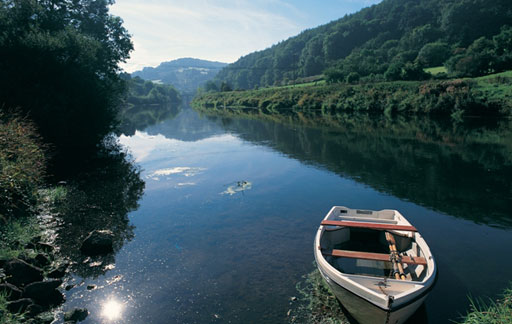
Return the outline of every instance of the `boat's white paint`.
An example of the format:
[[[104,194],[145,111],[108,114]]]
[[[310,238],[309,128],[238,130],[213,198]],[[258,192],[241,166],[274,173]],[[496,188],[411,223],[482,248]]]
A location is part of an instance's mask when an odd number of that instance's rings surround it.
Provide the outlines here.
[[[369,303],[383,310],[383,323],[390,323],[397,324],[402,323],[416,311],[426,297],[426,291],[434,284],[436,275],[436,266],[430,250],[426,242],[418,232],[392,231],[396,235],[407,236],[414,239],[427,263],[426,269],[419,269],[427,272],[422,281],[397,280],[395,279],[342,273],[326,261],[320,249],[321,238],[324,232],[338,227],[335,226],[320,226],[315,237],[314,253],[317,265],[324,278],[331,287],[336,284]],[[411,225],[404,216],[395,210],[368,211],[372,214],[358,214],[356,209],[351,209],[341,206],[334,206],[323,220],[346,220],[364,222],[403,225]],[[351,314],[362,324],[373,324],[377,319],[373,316],[370,323],[362,311],[357,309],[350,309],[350,303],[342,301],[342,296],[336,296]],[[342,215],[339,210],[347,210]],[[390,296],[393,300],[390,306]],[[389,319],[386,318],[389,311]]]

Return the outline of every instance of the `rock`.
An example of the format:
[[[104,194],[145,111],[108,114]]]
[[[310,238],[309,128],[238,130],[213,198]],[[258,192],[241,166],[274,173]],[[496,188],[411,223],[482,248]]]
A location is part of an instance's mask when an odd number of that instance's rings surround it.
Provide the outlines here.
[[[35,323],[40,324],[51,324],[55,319],[55,317],[53,313],[49,312],[38,315],[35,319]]]
[[[56,288],[62,284],[62,280],[54,279],[53,280],[36,282],[30,284],[26,286],[23,293],[23,297],[27,298],[31,298],[35,300],[39,305],[49,306],[50,305],[58,305],[64,301],[64,297]]]
[[[65,276],[68,265],[66,264],[61,264],[55,269],[48,273],[48,277],[51,278],[61,278]]]
[[[90,285],[89,285],[86,287],[88,291],[89,290],[93,290],[97,288],[97,286],[93,284],[92,284]]]
[[[26,262],[19,259],[13,259],[6,262],[4,266],[5,272],[7,276],[7,282],[8,282],[18,287],[37,281],[41,281],[43,278],[43,271],[39,268],[29,264]]]
[[[65,297],[61,292],[57,290],[52,290],[48,295],[46,300],[42,301],[39,303],[43,306],[56,306],[60,305],[65,302]]]
[[[40,235],[33,237],[31,240],[32,243],[36,243],[41,241],[42,240],[42,236]]]
[[[35,249],[36,247],[34,243],[31,242],[27,243],[24,247],[24,249]]]
[[[12,301],[21,298],[22,292],[22,291],[15,286],[11,284],[7,283],[2,283],[4,284],[0,284],[0,294],[4,294],[6,295],[8,300]]]
[[[66,286],[65,289],[67,291],[68,291],[72,289],[77,285],[74,284],[70,284]]]
[[[108,230],[95,230],[88,235],[83,242],[81,248],[81,252],[86,255],[90,256],[107,254],[113,252],[113,242],[114,236],[112,232]]]
[[[32,298],[37,299],[45,299],[45,293],[56,289],[62,284],[62,280],[52,279],[53,280],[34,282],[26,286],[23,293],[24,297]]]
[[[73,323],[80,322],[84,320],[85,320],[89,313],[87,309],[83,308],[76,308],[72,310],[67,312],[66,312],[64,316],[64,320],[67,322],[69,321]]]
[[[53,245],[43,242],[38,242],[35,244],[37,249],[43,251],[47,253],[51,253],[54,252],[55,248]]]
[[[15,313],[21,313],[25,312],[30,305],[34,304],[34,300],[27,298],[17,300],[13,301],[7,303],[7,308],[10,312]]]
[[[36,264],[35,262],[34,265],[40,267],[40,268],[45,267],[50,264],[50,261],[47,256],[41,253],[39,253],[34,259],[36,260]]]
[[[29,315],[30,316],[34,317],[39,314],[45,311],[45,309],[41,306],[36,304],[32,304],[27,307],[26,311]]]

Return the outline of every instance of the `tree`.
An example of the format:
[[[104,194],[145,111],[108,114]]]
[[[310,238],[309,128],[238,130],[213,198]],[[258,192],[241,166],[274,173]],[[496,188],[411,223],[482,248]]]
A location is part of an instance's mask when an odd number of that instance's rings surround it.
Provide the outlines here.
[[[504,26],[499,34],[493,37],[494,48],[497,59],[494,66],[497,71],[503,71],[507,70],[512,69],[512,27],[508,26]]]
[[[216,83],[214,81],[210,80],[206,82],[205,86],[205,90],[208,92],[218,92],[219,90]]]
[[[119,75],[120,69],[118,64],[125,61],[133,47],[128,33],[122,25],[122,19],[109,14],[108,6],[112,4],[113,0],[57,0],[47,1],[25,0],[2,0],[0,4],[0,69],[0,107],[19,107],[33,119],[42,136],[58,150],[93,148],[115,127],[117,112],[117,104],[124,89],[124,84]]]
[[[222,82],[220,87],[220,91],[222,92],[226,92],[233,91],[231,86],[226,82]]]
[[[346,80],[346,82],[349,83],[357,83],[359,81],[360,77],[360,75],[356,72],[351,72],[347,75]]]
[[[433,43],[429,43],[422,47],[416,59],[417,62],[426,67],[432,67],[442,65],[450,56],[451,52],[450,48],[447,43],[439,42],[435,42]]]
[[[493,42],[488,39],[481,37],[473,42],[463,53],[456,55],[448,60],[446,63],[447,70],[452,73],[458,76],[468,76],[473,77],[487,74],[496,71],[494,68],[498,59],[495,51]]]
[[[395,62],[391,64],[390,64],[388,68],[384,74],[385,79],[389,81],[391,81],[400,80],[403,66],[404,65],[400,62]]]
[[[326,82],[330,84],[335,83],[341,82],[345,79],[345,75],[342,70],[341,70],[337,68],[330,68],[324,71]]]

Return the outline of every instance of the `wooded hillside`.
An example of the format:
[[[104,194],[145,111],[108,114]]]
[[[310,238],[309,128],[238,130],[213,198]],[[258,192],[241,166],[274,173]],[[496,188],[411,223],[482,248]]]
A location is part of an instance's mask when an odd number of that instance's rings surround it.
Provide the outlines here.
[[[234,89],[247,89],[261,86],[282,85],[297,79],[324,73],[329,81],[353,81],[361,78],[369,80],[418,80],[428,77],[422,70],[427,67],[445,65],[452,76],[475,76],[512,69],[512,28],[508,26],[512,24],[512,0],[487,1],[483,0],[385,0],[380,3],[322,26],[311,29],[267,49],[247,55],[222,70],[216,77],[217,83],[226,82]]]

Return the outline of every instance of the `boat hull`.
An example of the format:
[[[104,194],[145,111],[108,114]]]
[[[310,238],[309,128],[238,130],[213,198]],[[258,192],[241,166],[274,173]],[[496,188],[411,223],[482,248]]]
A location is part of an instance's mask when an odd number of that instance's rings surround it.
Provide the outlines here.
[[[316,234],[314,246],[315,259],[320,273],[344,308],[351,316],[361,324],[401,324],[406,322],[420,307],[435,284],[437,277],[437,272],[434,260],[429,248],[424,239],[398,211],[394,210],[371,211],[350,209],[342,206],[334,206],[324,219]],[[377,260],[380,262],[388,260],[382,260],[373,255],[368,256],[363,253],[353,257],[350,253],[359,253],[356,251],[335,249],[335,245],[352,239],[352,227],[362,227],[381,230],[385,226],[387,231],[395,232],[397,246],[403,246],[403,254],[423,259],[424,264],[411,266],[410,280],[398,280],[379,273],[375,275],[346,271],[330,263],[334,257]],[[405,231],[401,231],[403,227],[412,228]],[[412,280],[412,275],[416,276],[416,280]],[[416,261],[409,261],[408,266]]]
[[[334,294],[349,314],[361,324],[401,324],[406,322],[418,309],[425,300],[428,294],[423,294],[416,299],[404,306],[390,311],[382,309],[363,298],[341,286],[333,280],[328,277],[325,273],[320,270],[321,275],[327,283]]]

